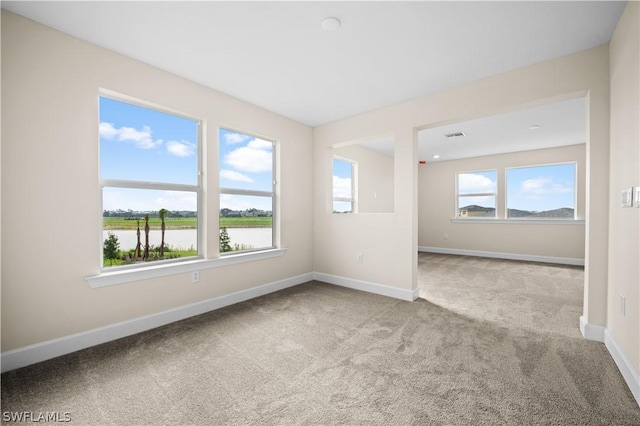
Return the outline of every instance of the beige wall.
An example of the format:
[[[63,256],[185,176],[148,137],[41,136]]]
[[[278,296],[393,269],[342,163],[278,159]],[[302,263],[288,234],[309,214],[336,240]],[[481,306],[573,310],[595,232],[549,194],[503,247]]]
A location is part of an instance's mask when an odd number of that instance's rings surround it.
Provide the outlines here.
[[[357,162],[357,201],[359,213],[388,213],[394,211],[394,160],[393,156],[387,156],[365,147],[355,144],[334,149],[334,154],[341,157]]]
[[[2,221],[2,352],[185,305],[312,271],[312,133],[310,128],[173,75],[71,37],[2,10],[2,203],[4,207]],[[282,246],[288,249],[284,256],[252,263],[201,270],[201,283],[194,285],[186,274],[95,289],[91,289],[83,277],[99,273],[99,232],[100,203],[98,185],[98,88],[105,88],[187,113],[205,120],[205,159],[210,171],[205,177],[207,191],[206,204],[209,255],[217,252],[217,132],[220,125],[275,139],[280,143],[280,202]]]
[[[640,3],[629,2],[619,22],[610,44],[611,114],[611,167],[610,184],[611,198],[609,204],[609,275],[607,328],[636,370],[640,370],[640,208],[620,208],[620,193],[622,189],[640,185],[640,18]],[[620,294],[626,296],[626,315],[622,314],[619,303]]]
[[[463,172],[487,170],[496,170],[498,178],[498,190],[497,205],[498,211],[504,211],[505,169],[511,167],[538,165],[573,161],[577,162],[577,200],[576,213],[578,219],[584,219],[585,181],[585,150],[586,146],[583,144],[556,148],[429,163],[419,167],[419,230],[418,243],[420,247],[427,247],[481,251],[575,259],[584,259],[584,225],[570,224],[546,224],[538,222],[518,223],[468,223],[452,222],[455,212],[456,198],[455,181],[457,173]]]
[[[446,124],[582,96],[587,98],[586,182],[585,201],[585,255],[586,269],[584,315],[588,323],[604,325],[606,320],[608,216],[609,136],[609,107],[608,46],[604,45],[592,49],[491,77],[462,86],[322,126],[314,129],[315,184],[314,239],[314,261],[315,271],[356,279],[367,280],[404,289],[416,289],[416,256],[418,244],[418,197],[417,188],[418,172],[416,150],[416,129]],[[328,205],[330,183],[329,148],[333,144],[391,134],[395,136],[395,213],[383,215],[331,215]],[[364,265],[357,264],[355,258],[357,249],[365,253]],[[368,264],[367,253],[371,253]]]

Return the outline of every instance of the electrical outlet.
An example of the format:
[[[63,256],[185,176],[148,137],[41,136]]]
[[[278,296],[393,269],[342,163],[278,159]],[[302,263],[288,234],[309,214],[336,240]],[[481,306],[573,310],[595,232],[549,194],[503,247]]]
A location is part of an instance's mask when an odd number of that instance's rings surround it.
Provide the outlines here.
[[[359,263],[363,263],[364,258],[363,253],[357,253],[357,262]]]
[[[449,238],[449,234],[447,233],[443,233],[443,238],[444,240],[448,240]]]
[[[199,271],[193,271],[191,275],[191,279],[192,283],[198,283],[200,280],[200,275]]]
[[[623,316],[627,315],[626,314],[626,298],[624,295],[620,295],[619,297],[620,305],[620,310]]]

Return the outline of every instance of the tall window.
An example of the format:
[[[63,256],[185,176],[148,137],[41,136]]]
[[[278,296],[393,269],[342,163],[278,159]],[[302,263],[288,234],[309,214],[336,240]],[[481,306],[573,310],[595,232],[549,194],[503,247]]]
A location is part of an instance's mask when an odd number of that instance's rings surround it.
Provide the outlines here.
[[[461,173],[457,174],[457,217],[462,218],[496,218],[496,212],[497,171],[493,170],[491,171],[484,171]]]
[[[356,212],[355,203],[355,162],[343,159],[338,157],[333,157],[333,213],[352,213]]]
[[[198,229],[198,209],[201,184],[200,163],[199,121],[108,97],[102,96],[99,100],[100,183],[102,192],[103,224],[103,267],[110,267],[186,258],[199,255]]]
[[[220,192],[220,211],[219,215],[220,233],[220,253],[224,253],[275,248],[274,235],[275,187],[276,183],[274,173],[275,167],[274,142],[238,132],[220,128],[219,135]]]
[[[506,175],[507,191],[507,218],[536,219],[575,219],[576,189],[576,163],[558,164],[507,169]]]

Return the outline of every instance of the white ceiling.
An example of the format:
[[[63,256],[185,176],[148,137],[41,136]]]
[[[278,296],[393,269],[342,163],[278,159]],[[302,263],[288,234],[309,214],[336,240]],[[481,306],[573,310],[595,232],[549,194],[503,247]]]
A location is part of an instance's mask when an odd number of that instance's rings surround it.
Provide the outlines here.
[[[419,131],[418,135],[419,159],[429,163],[456,159],[571,145],[586,143],[586,102],[584,98],[570,100],[511,112]],[[465,136],[449,138],[444,135],[460,132]],[[439,159],[433,156],[439,154]]]
[[[231,2],[3,2],[1,7],[85,40],[174,73],[311,126],[319,125],[507,71],[596,46],[608,42],[624,7],[624,2],[561,1],[547,2]],[[341,28],[333,32],[322,31],[321,20],[333,15],[342,22]]]

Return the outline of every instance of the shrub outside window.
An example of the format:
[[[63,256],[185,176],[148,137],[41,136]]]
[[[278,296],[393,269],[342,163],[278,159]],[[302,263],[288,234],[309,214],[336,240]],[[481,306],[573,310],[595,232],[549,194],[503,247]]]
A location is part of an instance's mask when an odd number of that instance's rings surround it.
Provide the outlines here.
[[[497,173],[494,169],[490,171],[482,171],[461,173],[457,174],[457,201],[456,218],[496,218]]]
[[[146,106],[141,102],[123,101],[114,96],[102,95],[99,99],[100,186],[102,194],[102,262],[103,268],[142,264],[154,261],[168,261],[194,257],[199,254],[199,208],[201,196],[200,121],[188,117]]]

